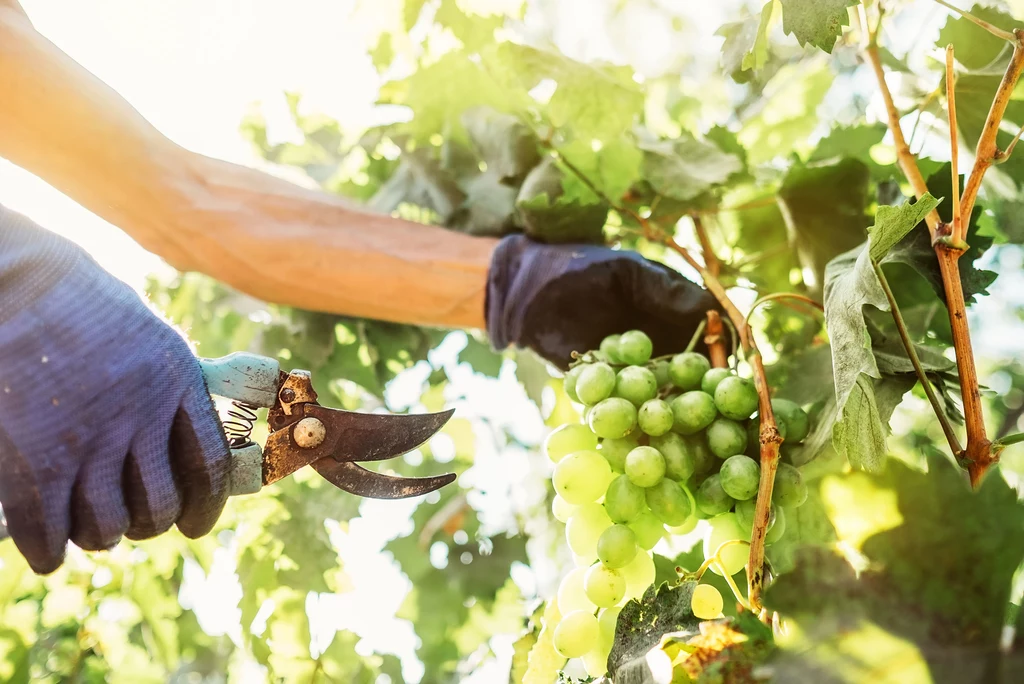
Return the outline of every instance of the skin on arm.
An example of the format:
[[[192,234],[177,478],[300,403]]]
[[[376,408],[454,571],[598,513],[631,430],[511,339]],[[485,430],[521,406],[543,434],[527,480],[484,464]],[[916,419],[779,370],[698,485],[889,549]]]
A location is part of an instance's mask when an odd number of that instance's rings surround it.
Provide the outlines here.
[[[487,271],[497,242],[373,213],[333,196],[304,188],[263,173],[187,151],[164,137],[116,93],[36,31],[16,1],[0,0],[0,156],[35,174],[89,210],[125,231],[143,246],[181,270],[202,272],[259,299],[308,309],[412,324],[483,328]]]

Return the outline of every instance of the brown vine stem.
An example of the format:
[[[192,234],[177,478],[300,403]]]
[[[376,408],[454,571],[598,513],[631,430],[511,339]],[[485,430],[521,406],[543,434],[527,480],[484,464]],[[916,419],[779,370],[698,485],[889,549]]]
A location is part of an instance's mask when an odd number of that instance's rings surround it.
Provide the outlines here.
[[[712,366],[718,368],[726,368],[728,364],[728,355],[723,336],[724,328],[719,311],[707,311],[706,335],[704,340],[709,352],[709,356]],[[696,214],[691,217],[701,246],[703,260],[708,272],[716,278],[720,275],[721,263],[714,251],[703,219],[700,215]]]
[[[955,82],[953,65],[954,59],[954,47],[950,43],[946,48],[946,88],[948,108],[948,116],[950,132],[952,205],[953,214],[951,236],[952,244],[960,244],[965,240],[960,204],[960,185],[958,159],[958,137],[955,98]]]
[[[558,150],[553,150],[565,166],[614,210],[636,222],[647,239],[663,244],[677,253],[698,272],[706,287],[722,306],[735,329],[752,370],[755,388],[758,396],[758,409],[761,422],[759,438],[761,471],[747,568],[748,580],[748,599],[755,612],[761,613],[761,598],[764,582],[764,550],[770,512],[770,505],[779,459],[779,448],[783,439],[778,429],[770,399],[770,393],[762,358],[744,316],[729,298],[724,287],[715,275],[669,234],[660,227],[631,209],[617,204]]]

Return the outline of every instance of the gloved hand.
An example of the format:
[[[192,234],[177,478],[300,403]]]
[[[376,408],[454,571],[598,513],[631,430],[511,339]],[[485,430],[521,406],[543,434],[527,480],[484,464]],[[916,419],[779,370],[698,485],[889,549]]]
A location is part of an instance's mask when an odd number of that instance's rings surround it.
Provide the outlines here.
[[[211,531],[227,499],[230,451],[198,364],[183,337],[149,310],[133,290],[106,272],[76,245],[33,224],[29,220],[0,206],[0,500],[11,537],[36,573],[50,573],[62,564],[68,540],[89,551],[107,549],[124,537],[140,539],[156,536],[174,524],[192,539]]]
[[[655,355],[677,352],[684,348],[709,310],[722,310],[713,296],[672,269],[627,250],[619,251],[596,245],[551,245],[539,243],[519,234],[504,238],[494,252],[490,266],[485,308],[488,333],[494,346],[500,350],[511,344],[530,348],[559,367],[567,368],[573,351],[582,352],[597,348],[604,336],[640,328],[652,338]]]

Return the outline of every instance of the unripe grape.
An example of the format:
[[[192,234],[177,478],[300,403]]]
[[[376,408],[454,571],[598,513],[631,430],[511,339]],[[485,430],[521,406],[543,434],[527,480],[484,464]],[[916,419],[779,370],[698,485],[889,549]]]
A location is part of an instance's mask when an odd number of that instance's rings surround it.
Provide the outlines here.
[[[738,524],[734,513],[724,513],[710,519],[708,532],[705,537],[703,548],[705,558],[711,558],[719,547],[726,542],[737,540],[745,541],[743,533]],[[749,546],[745,544],[731,544],[727,547],[723,548],[720,557],[727,573],[732,576],[745,567],[749,553]],[[716,574],[722,574],[718,563],[712,563],[709,568]]]
[[[747,433],[743,426],[737,422],[730,419],[719,417],[707,428],[706,437],[709,448],[714,455],[721,459],[725,459],[735,455],[744,453],[747,445]]]
[[[691,477],[695,470],[695,461],[693,452],[684,437],[672,432],[650,439],[650,445],[658,450],[662,455],[665,461],[665,477],[682,483]]]
[[[774,484],[773,497],[773,502],[782,507],[795,508],[800,506],[806,501],[808,493],[801,472],[794,466],[788,464],[780,463],[777,472]]]
[[[586,366],[584,365],[578,365],[568,370],[563,377],[563,388],[569,398],[574,402],[579,403],[583,403],[580,399],[576,391],[576,387],[579,377]]]
[[[758,402],[757,392],[750,381],[734,376],[723,378],[715,389],[714,402],[719,412],[726,417],[738,421],[746,420],[757,410]]]
[[[618,345],[619,356],[623,363],[637,365],[646,363],[650,359],[653,347],[651,339],[643,332],[639,330],[631,330],[621,335]]]
[[[616,377],[616,384],[613,392],[615,396],[623,398],[629,401],[635,406],[639,407],[645,402],[655,397],[657,393],[657,382],[653,372],[643,366],[627,366],[619,371]]]
[[[674,429],[682,435],[692,435],[708,427],[713,421],[717,415],[715,400],[709,395],[698,390],[687,392],[673,399],[671,403],[674,415]]]
[[[607,670],[607,662],[610,650],[610,646],[606,649],[600,648],[591,650],[584,654],[581,658],[585,670],[589,677],[595,678],[599,678],[606,674]]]
[[[622,359],[620,355],[619,345],[621,339],[619,335],[609,335],[602,340],[599,346],[599,350],[610,363],[623,363]]]
[[[755,515],[757,498],[755,497],[744,501],[739,501],[735,506],[735,511],[737,522],[741,529],[746,534],[745,538],[749,541],[752,535],[753,525]],[[770,532],[774,527],[777,517],[777,507],[773,504],[770,508],[769,524],[767,530]]]
[[[672,480],[663,479],[655,486],[646,489],[646,501],[653,514],[663,523],[667,525],[678,525],[684,522],[693,512],[691,507],[689,498],[684,490],[682,485]]]
[[[576,555],[591,561],[597,557],[597,542],[601,534],[612,522],[602,505],[594,503],[588,503],[579,507],[566,524],[566,538],[571,551]]]
[[[554,517],[561,522],[567,523],[570,517],[574,514],[578,507],[565,501],[560,495],[556,495],[553,500],[552,505],[552,512]]]
[[[594,405],[610,396],[615,388],[616,376],[615,372],[609,364],[599,362],[587,365],[581,373],[577,380],[575,389],[578,397],[584,404]]]
[[[614,642],[618,617],[621,611],[621,607],[615,606],[603,609],[599,612],[598,617],[600,636],[600,641],[602,649],[609,650]]]
[[[602,440],[599,451],[609,464],[613,471],[619,473],[623,473],[625,466],[625,460],[628,453],[639,445],[638,438],[634,433],[618,439],[606,439]]]
[[[664,435],[670,432],[674,423],[674,416],[671,406],[666,402],[660,399],[652,399],[643,403],[638,412],[638,425],[643,432],[653,437]]]
[[[749,499],[755,496],[758,490],[760,473],[760,469],[756,461],[744,455],[735,455],[725,460],[719,474],[722,488],[731,497],[739,501]]]
[[[794,443],[803,441],[807,437],[810,428],[808,415],[797,403],[784,399],[773,399],[771,403],[776,416],[781,416],[787,426],[789,435],[785,435],[786,439]]]
[[[700,387],[701,391],[713,396],[718,384],[727,377],[733,375],[732,371],[726,368],[711,368],[702,378]]]
[[[714,586],[707,584],[698,584],[694,589],[691,599],[691,609],[695,617],[704,620],[710,620],[719,617],[722,613],[724,605],[723,598],[718,590]]]
[[[704,435],[698,434],[690,436],[684,436],[683,439],[689,453],[693,454],[694,466],[694,473],[697,475],[702,475],[708,472],[718,465],[718,461],[711,452],[708,446]]]
[[[736,502],[725,491],[722,487],[719,475],[715,474],[708,477],[702,482],[696,493],[696,502],[699,509],[707,516],[715,516],[730,510]]]
[[[594,406],[588,417],[588,422],[592,431],[600,437],[607,439],[615,439],[624,437],[635,429],[637,422],[637,411],[633,404],[622,398],[613,397],[604,400]]]
[[[563,616],[561,620],[555,628],[552,639],[556,651],[565,658],[574,658],[582,656],[596,645],[599,638],[599,629],[596,617],[589,612],[578,610]]]
[[[568,454],[580,451],[596,451],[598,444],[597,438],[587,426],[579,424],[565,424],[552,431],[545,440],[543,446],[544,452],[551,461],[557,463]]]
[[[646,551],[651,551],[664,536],[665,529],[661,521],[650,511],[645,509],[629,526],[635,533],[638,547]]]
[[[557,493],[570,504],[579,505],[595,501],[604,493],[611,478],[611,470],[606,460],[595,451],[578,451],[567,456],[560,460],[555,468],[552,480]]]
[[[636,537],[632,529],[623,524],[615,524],[603,531],[598,540],[597,547],[597,555],[602,564],[612,569],[622,568],[632,560],[637,551]]]
[[[556,596],[558,609],[562,616],[577,610],[592,612],[597,608],[588,597],[585,591],[585,579],[588,567],[578,567],[571,571],[560,581]]]
[[[637,553],[632,561],[620,571],[627,584],[625,597],[630,598],[636,598],[643,595],[647,588],[654,582],[656,574],[656,567],[650,554],[646,550]]]
[[[626,475],[618,475],[609,485],[605,495],[604,507],[612,521],[618,523],[628,523],[638,518],[646,509],[646,502],[644,489],[633,484]]]
[[[765,538],[765,544],[772,544],[776,542],[785,534],[786,526],[786,522],[785,509],[780,507],[776,508],[772,507],[775,512],[774,520],[774,524],[771,525]]]
[[[695,513],[685,520],[681,525],[670,527],[668,529],[669,533],[676,536],[680,536],[688,534],[695,529],[700,519]]]
[[[710,369],[710,363],[707,358],[700,354],[692,352],[684,352],[673,357],[670,363],[669,376],[673,384],[685,391],[699,389],[704,374]]]
[[[667,386],[670,382],[669,370],[670,366],[669,361],[662,359],[663,360],[654,361],[651,365],[651,369],[654,374],[659,388]]]
[[[607,608],[615,605],[623,598],[627,584],[621,573],[614,569],[609,568],[601,563],[596,563],[588,570],[585,579],[585,588],[587,596],[596,606]]]
[[[640,487],[651,487],[661,481],[665,473],[665,461],[661,453],[655,448],[648,446],[639,446],[631,451],[626,458],[625,473],[632,483]]]

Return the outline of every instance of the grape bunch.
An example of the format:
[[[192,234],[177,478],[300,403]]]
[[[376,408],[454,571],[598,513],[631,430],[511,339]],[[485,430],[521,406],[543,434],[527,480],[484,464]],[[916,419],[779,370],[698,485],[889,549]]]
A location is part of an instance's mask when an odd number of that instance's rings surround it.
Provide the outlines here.
[[[725,368],[712,368],[706,356],[691,351],[652,360],[652,342],[641,330],[605,337],[599,349],[583,355],[564,377],[564,388],[570,399],[584,406],[584,424],[564,424],[548,435],[543,449],[555,466],[552,479],[556,494],[552,505],[554,517],[566,525],[566,539],[577,566],[562,579],[556,597],[560,620],[552,633],[556,650],[566,658],[581,658],[590,676],[603,675],[621,605],[642,595],[656,578],[651,550],[666,536],[691,533],[701,518],[709,522],[702,549],[708,559],[726,542],[750,539],[760,476],[758,398],[752,382]],[[779,463],[766,542],[771,545],[785,534],[785,510],[802,505],[808,494],[799,471],[790,464]],[[788,445],[804,440],[810,429],[808,414],[796,403],[776,398],[772,403],[778,428]],[[713,586],[697,585],[690,607],[701,620],[717,618],[723,609],[723,597]],[[723,547],[712,572],[734,574],[746,565],[748,545],[733,544]]]

